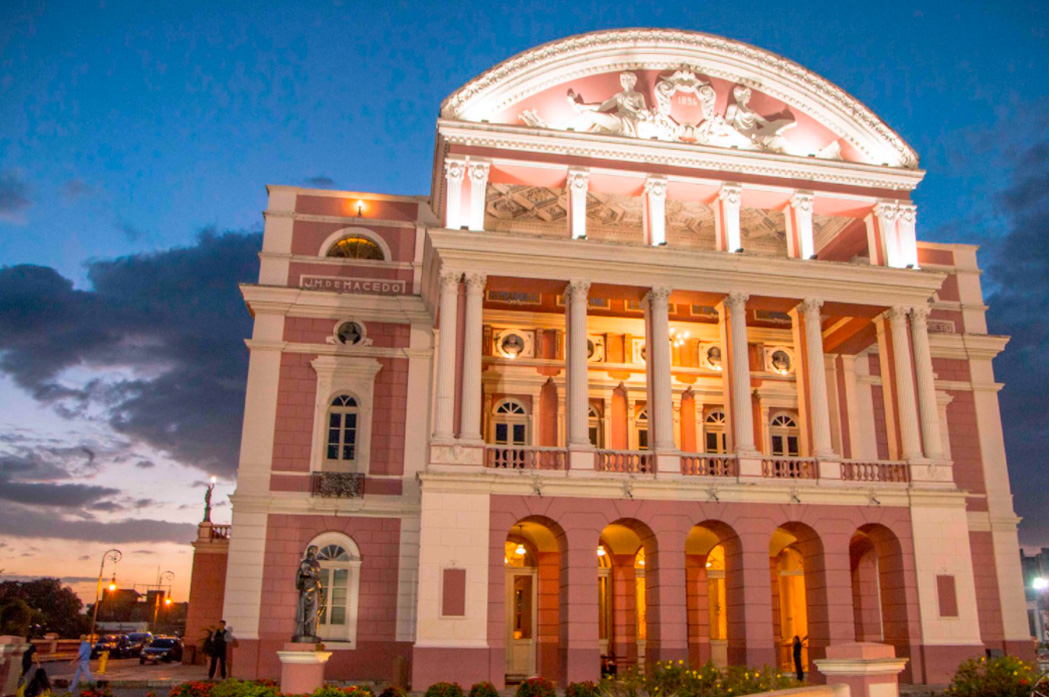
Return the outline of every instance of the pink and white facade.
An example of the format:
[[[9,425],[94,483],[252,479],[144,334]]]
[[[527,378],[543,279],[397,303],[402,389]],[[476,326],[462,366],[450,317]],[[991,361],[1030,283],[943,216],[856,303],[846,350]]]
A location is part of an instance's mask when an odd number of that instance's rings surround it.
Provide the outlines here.
[[[277,676],[277,654],[293,632],[296,563],[309,543],[320,546],[326,575],[324,633],[330,679],[389,679],[401,665],[419,690],[438,680],[503,682],[537,673],[562,682],[595,679],[611,658],[622,668],[667,659],[752,665],[784,663],[793,634],[807,636],[805,660],[822,658],[828,645],[862,640],[889,643],[909,661],[904,681],[942,683],[962,659],[992,648],[1027,655],[1031,650],[992,360],[1007,340],[987,333],[975,247],[917,241],[912,193],[923,177],[914,152],[867,108],[821,77],[761,49],[705,34],[626,29],[571,37],[516,56],[475,79],[444,101],[438,122],[431,194],[414,197],[270,186],[259,282],[241,289],[255,320],[223,613],[239,639],[233,669],[240,675]]]

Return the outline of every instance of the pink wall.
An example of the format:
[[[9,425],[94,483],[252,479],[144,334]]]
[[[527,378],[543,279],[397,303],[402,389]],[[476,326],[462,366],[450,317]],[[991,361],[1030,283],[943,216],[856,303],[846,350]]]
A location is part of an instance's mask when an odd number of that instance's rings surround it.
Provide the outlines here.
[[[335,650],[326,670],[327,680],[366,679],[388,680],[392,673],[394,656],[410,657],[410,644],[396,642],[396,615],[400,522],[397,518],[373,518],[272,514],[268,520],[263,577],[263,598],[258,641],[242,640],[234,650],[235,676],[279,678],[280,666],[276,653],[294,634],[294,618],[298,595],[294,585],[295,570],[308,543],[320,533],[334,531],[347,534],[357,545],[361,553],[359,614],[357,632],[358,647],[354,650]]]
[[[328,339],[333,336],[336,324],[341,323],[343,320],[296,317],[287,317],[285,321],[284,336],[285,341],[301,343],[326,344]],[[406,324],[375,322],[366,323],[367,338],[372,340],[373,346],[383,348],[408,348],[410,340],[410,326]]]
[[[327,238],[337,231],[350,227],[364,228],[373,235],[381,238],[390,248],[392,261],[409,262],[413,260],[414,256],[416,230],[414,226],[394,226],[370,224],[367,219],[348,218],[339,221],[327,222],[296,220],[294,224],[291,250],[294,255],[319,256],[321,252],[321,246]]]

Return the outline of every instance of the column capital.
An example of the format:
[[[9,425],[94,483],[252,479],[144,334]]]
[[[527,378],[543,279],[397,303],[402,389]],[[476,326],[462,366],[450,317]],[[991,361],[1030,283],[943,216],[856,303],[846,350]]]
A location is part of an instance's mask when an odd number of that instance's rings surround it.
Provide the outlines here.
[[[645,194],[652,197],[665,198],[667,187],[667,178],[660,176],[650,176],[645,180],[644,189]]]
[[[806,315],[813,313],[818,314],[824,303],[823,299],[816,299],[806,299],[797,306],[802,313]]]
[[[807,213],[811,213],[813,209],[813,205],[814,195],[812,191],[798,190],[791,197],[789,205],[795,209]]]
[[[898,203],[893,201],[879,201],[873,208],[874,215],[888,222],[893,222],[899,217],[900,207]]]
[[[440,272],[440,285],[442,291],[457,286],[462,275],[461,271],[447,269]]]
[[[897,204],[899,219],[906,223],[915,223],[916,218],[917,205],[908,203],[906,204]]]
[[[740,184],[731,182],[724,182],[718,192],[718,199],[728,206],[737,207],[741,206],[742,187]]]
[[[582,279],[577,279],[569,282],[566,287],[565,291],[565,295],[573,299],[580,297],[585,300],[588,296],[589,291],[591,284],[590,280]]]
[[[912,322],[925,325],[931,313],[931,307],[927,306],[916,306],[912,308],[910,313]]]
[[[474,181],[487,181],[491,166],[490,162],[476,161],[471,160],[467,163],[467,167],[470,179]]]
[[[590,171],[585,169],[573,169],[568,170],[567,174],[566,187],[569,191],[585,191],[588,187]]]
[[[445,178],[450,181],[461,181],[465,175],[466,161],[451,159],[446,159],[443,164],[443,173]]]
[[[667,286],[654,286],[646,293],[645,300],[650,304],[664,307],[668,305],[669,298],[672,292],[671,288]]]
[[[749,295],[742,292],[731,292],[726,297],[724,301],[725,305],[733,312],[744,311],[746,303],[749,299]]]
[[[884,314],[892,324],[897,325],[905,322],[909,313],[911,308],[903,306],[894,306],[884,313]]]
[[[478,294],[482,293],[485,287],[487,280],[486,274],[478,272],[471,272],[466,274],[466,280],[468,294]]]

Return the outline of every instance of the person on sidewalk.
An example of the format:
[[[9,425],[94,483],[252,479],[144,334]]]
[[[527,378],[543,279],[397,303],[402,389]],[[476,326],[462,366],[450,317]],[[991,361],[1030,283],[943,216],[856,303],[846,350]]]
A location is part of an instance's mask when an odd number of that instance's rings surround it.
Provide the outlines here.
[[[802,658],[803,640],[799,636],[795,635],[793,641],[792,651],[793,655],[793,661],[795,668],[797,680],[800,682],[804,681],[804,674]]]
[[[232,639],[230,633],[226,628],[226,622],[221,620],[217,628],[210,638],[210,656],[209,679],[214,679],[217,665],[220,669],[220,675],[223,680],[227,678],[227,645]]]
[[[81,677],[84,677],[88,683],[93,683],[94,681],[90,671],[90,664],[92,647],[86,636],[82,635],[77,657],[70,663],[76,663],[77,666],[70,684],[70,691],[74,694],[79,694],[78,686]]]

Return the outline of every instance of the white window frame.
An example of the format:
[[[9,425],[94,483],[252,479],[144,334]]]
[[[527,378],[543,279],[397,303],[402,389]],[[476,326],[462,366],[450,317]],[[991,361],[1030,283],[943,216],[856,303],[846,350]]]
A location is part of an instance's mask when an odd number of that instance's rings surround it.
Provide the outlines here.
[[[347,469],[333,468],[326,457],[328,422],[328,410],[333,399],[339,394],[348,394],[356,399],[358,407],[358,427],[356,449],[356,457],[352,471],[368,474],[370,467],[370,448],[372,429],[375,378],[382,365],[374,358],[338,356],[321,356],[310,362],[317,376],[314,423],[310,465],[311,472],[332,471],[351,471]]]
[[[801,437],[799,423],[797,415],[789,412],[780,410],[770,413],[768,424],[769,432],[768,451],[770,456],[779,457],[798,457],[802,456],[801,445]],[[783,437],[787,452],[779,454],[775,454],[773,444],[773,438],[778,437]],[[789,454],[789,442],[787,439],[791,437],[797,438],[798,453],[793,455]],[[793,422],[794,426],[789,426],[775,425],[773,422],[782,417],[787,418]]]
[[[702,421],[702,452],[707,453],[723,454],[728,452],[727,445],[727,415],[722,407],[718,407],[712,409],[705,414]],[[711,451],[707,449],[707,434],[718,434],[722,449],[721,451]],[[720,423],[710,421],[717,414],[721,414],[721,419]]]
[[[588,436],[589,434],[589,429],[596,429],[596,443],[592,444],[598,449],[605,449],[604,419],[599,408],[594,403],[588,403]]]
[[[351,559],[345,562],[321,562],[323,568],[349,570],[347,581],[346,623],[336,631],[332,630],[331,625],[322,625],[318,623],[318,635],[330,648],[353,649],[357,648],[357,633],[359,610],[359,591],[362,560],[359,548],[352,538],[342,533],[332,532],[325,532],[314,538],[307,546],[316,546],[319,550],[328,545],[335,544],[345,549]],[[329,590],[325,589],[327,595]]]
[[[632,445],[631,450],[640,451],[647,451],[651,449],[651,440],[650,423],[647,404],[636,408],[635,414],[631,420],[632,430]],[[640,433],[643,429],[646,433],[646,438],[647,442],[646,447],[642,447],[640,443]]]
[[[531,414],[523,401],[519,399],[510,397],[499,400],[492,408],[489,429],[489,444],[496,444],[496,427],[501,424],[508,424],[508,444],[497,444],[507,447],[525,447],[530,445],[532,441]],[[524,443],[513,443],[513,425],[523,424],[525,429]],[[516,405],[522,409],[523,414],[499,414],[499,408],[510,404]]]
[[[318,257],[327,258],[328,253],[335,244],[344,238],[356,236],[365,238],[374,243],[379,247],[384,257],[383,260],[347,259],[343,261],[362,263],[381,263],[394,261],[388,243],[372,231],[361,227],[351,226],[336,231],[327,237],[321,245],[318,253]]]

